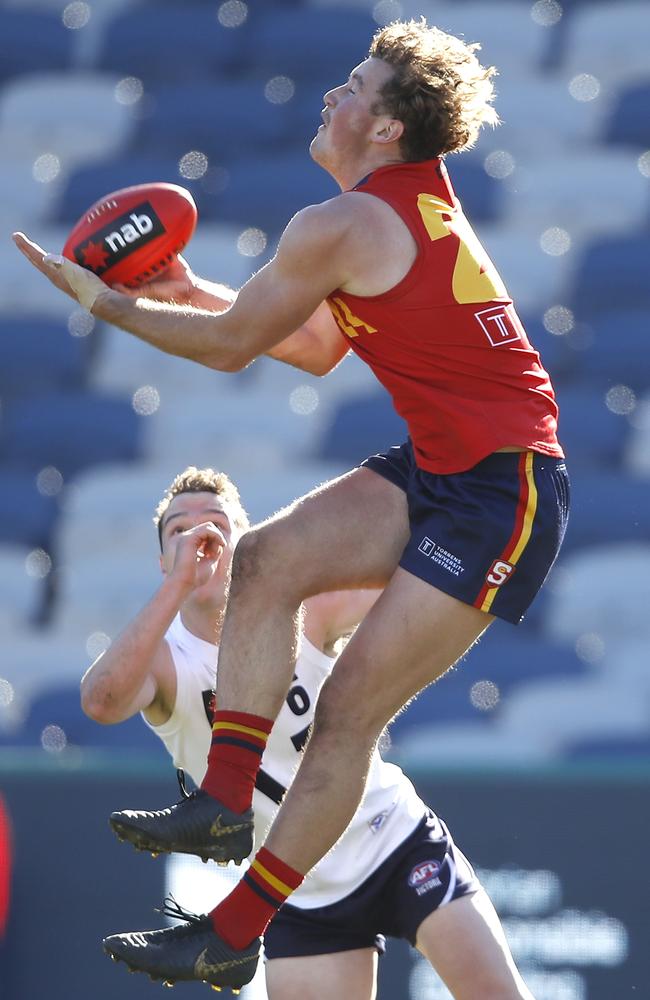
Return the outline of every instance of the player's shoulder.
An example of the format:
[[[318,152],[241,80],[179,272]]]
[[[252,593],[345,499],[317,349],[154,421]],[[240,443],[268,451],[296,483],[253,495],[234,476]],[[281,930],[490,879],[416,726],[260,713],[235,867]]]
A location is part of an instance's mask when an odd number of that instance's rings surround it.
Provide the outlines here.
[[[382,204],[379,199],[369,197],[359,192],[351,191],[342,193],[323,202],[305,207],[292,218],[287,230],[300,230],[302,234],[310,234],[321,239],[345,235],[360,223],[364,223],[377,216],[377,213],[382,211]]]

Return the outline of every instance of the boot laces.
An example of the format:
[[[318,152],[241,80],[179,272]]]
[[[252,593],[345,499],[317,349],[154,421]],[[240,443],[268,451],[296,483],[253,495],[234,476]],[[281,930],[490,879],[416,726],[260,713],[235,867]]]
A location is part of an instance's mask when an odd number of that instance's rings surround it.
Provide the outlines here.
[[[205,915],[199,915],[188,910],[181,906],[171,892],[164,900],[161,908],[156,907],[155,910],[165,916],[182,920],[189,924],[199,924],[203,922]]]

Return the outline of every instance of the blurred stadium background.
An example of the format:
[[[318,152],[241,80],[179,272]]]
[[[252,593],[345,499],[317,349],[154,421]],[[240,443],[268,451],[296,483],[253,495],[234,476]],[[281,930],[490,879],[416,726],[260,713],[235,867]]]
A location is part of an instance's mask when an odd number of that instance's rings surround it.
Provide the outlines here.
[[[59,250],[72,223],[99,196],[128,184],[167,179],[192,189],[201,221],[186,256],[197,273],[238,286],[270,256],[283,226],[296,209],[335,193],[333,182],[310,162],[305,149],[319,121],[322,93],[362,59],[376,25],[422,13],[441,27],[482,43],[484,60],[499,67],[497,107],[504,124],[449,166],[455,186],[555,381],[574,492],[572,519],[561,558],[522,627],[497,623],[465,664],[419,698],[392,728],[391,757],[405,765],[479,867],[504,920],[517,959],[538,1000],[608,1000],[649,995],[647,856],[650,763],[650,359],[648,321],[650,302],[650,7],[645,0],[460,0],[453,2],[398,0],[209,0],[6,0],[0,3],[0,217],[4,243],[0,276],[0,785],[5,795],[0,817],[0,996],[5,1000],[154,997],[161,988],[105,962],[98,943],[104,933],[151,925],[166,885],[193,885],[193,870],[145,860],[112,841],[105,819],[111,808],[171,802],[175,779],[163,752],[139,720],[112,729],[85,720],[78,705],[78,678],[157,585],[157,549],[150,513],[167,484],[186,464],[221,466],[237,483],[254,520],[403,436],[386,397],[360,362],[350,357],[324,382],[264,359],[239,375],[221,375],[160,354],[71,306],[12,250],[9,233],[21,228],[50,250]],[[380,1000],[443,1000],[450,996],[410,949],[394,946],[382,964]],[[182,997],[201,988],[177,987]]]

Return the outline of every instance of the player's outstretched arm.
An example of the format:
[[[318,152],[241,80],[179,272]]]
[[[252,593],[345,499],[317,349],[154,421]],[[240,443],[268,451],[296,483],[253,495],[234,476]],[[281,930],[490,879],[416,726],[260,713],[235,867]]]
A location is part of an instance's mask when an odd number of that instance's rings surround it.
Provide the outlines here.
[[[348,273],[346,243],[349,227],[349,214],[334,199],[322,205],[309,207],[296,215],[283,234],[276,256],[245,284],[230,307],[218,314],[184,305],[131,297],[109,288],[95,275],[61,256],[48,254],[22,234],[14,234],[16,245],[32,264],[59,288],[75,297],[96,316],[135,335],[167,353],[188,358],[221,371],[237,371],[278,345],[306,323],[329,294],[346,281]]]
[[[335,367],[349,351],[345,337],[341,334],[326,302],[322,302],[311,317],[297,330],[265,353],[270,357],[318,376],[325,375]],[[196,276],[183,257],[179,256],[161,277],[152,280],[137,290],[131,290],[122,285],[113,285],[115,289],[133,297],[143,296],[151,299],[190,305],[195,308],[217,313],[223,312],[234,304],[238,293],[228,286]]]
[[[89,667],[81,681],[81,702],[84,712],[96,721],[105,724],[120,723],[142,710],[152,724],[160,725],[167,721],[173,712],[176,696],[176,673],[165,635],[188,595],[200,581],[202,559],[216,558],[225,545],[225,538],[213,524],[205,523],[182,533],[177,548],[173,566],[152,598],[127,626],[106,651]]]

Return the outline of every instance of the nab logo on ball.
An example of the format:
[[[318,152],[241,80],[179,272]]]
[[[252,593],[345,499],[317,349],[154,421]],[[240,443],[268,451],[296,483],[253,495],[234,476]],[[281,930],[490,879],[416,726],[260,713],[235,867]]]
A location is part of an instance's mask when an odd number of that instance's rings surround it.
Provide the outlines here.
[[[79,264],[99,275],[106,271],[152,240],[164,234],[166,230],[150,202],[145,201],[133,207],[132,211],[113,219],[102,228],[96,230],[90,238],[74,247],[74,257]]]

